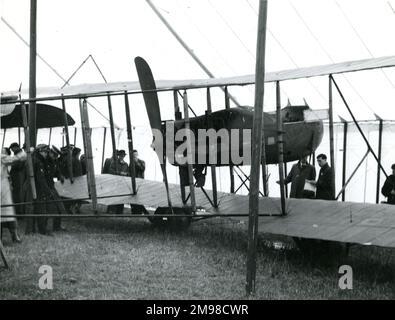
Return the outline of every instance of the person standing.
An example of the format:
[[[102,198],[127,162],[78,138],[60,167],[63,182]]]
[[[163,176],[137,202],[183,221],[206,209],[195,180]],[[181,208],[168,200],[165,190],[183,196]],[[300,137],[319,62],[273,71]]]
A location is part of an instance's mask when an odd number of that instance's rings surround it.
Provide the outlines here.
[[[11,166],[10,173],[12,192],[12,197],[15,204],[23,202],[23,185],[25,177],[25,171],[24,173],[26,162],[27,157],[25,151],[21,149],[18,143],[15,142],[10,145],[10,150],[13,152],[14,156],[18,156],[22,160],[14,161]],[[23,205],[16,205],[15,210],[18,215],[23,213]]]
[[[387,203],[390,204],[394,205],[395,203],[395,165],[394,163],[391,167],[392,171],[392,175],[388,176],[383,186],[381,191],[383,195],[384,196],[388,198]]]
[[[143,160],[139,159],[138,151],[137,150],[133,150],[133,161],[135,168],[135,177],[138,178],[144,179],[145,166],[145,162]],[[142,205],[134,204],[130,204],[132,214],[146,214],[148,213],[144,206]]]
[[[144,179],[145,166],[145,162],[143,160],[139,159],[139,155],[137,150],[133,150],[133,159],[135,167],[135,173],[137,178],[141,178]]]
[[[55,147],[49,150],[48,157],[46,163],[47,163],[48,177],[47,175],[48,180],[48,184],[51,189],[52,197],[53,200],[58,200],[53,204],[57,207],[57,212],[61,214],[66,214],[66,210],[62,201],[58,201],[61,199],[55,187],[54,178],[55,178],[63,184],[65,179],[61,172],[59,158],[60,154]],[[61,217],[53,218],[53,231],[67,231],[64,227],[61,226]]]
[[[110,164],[109,173],[111,174],[124,176],[128,176],[129,174],[129,166],[124,160],[126,154],[125,150],[117,150],[117,157],[116,162],[114,161],[113,160]]]
[[[53,202],[53,200],[58,200],[57,193],[53,186],[53,179],[48,167],[48,155],[50,151],[49,146],[44,144],[39,144],[36,148],[32,156],[37,198],[34,204],[34,213],[43,215],[48,214],[60,214],[64,213],[57,203]],[[39,217],[37,220],[38,232],[44,235],[53,235],[47,228],[48,218],[44,217]]]
[[[313,198],[313,193],[305,191],[305,186],[306,180],[315,180],[316,176],[316,171],[314,167],[307,162],[307,156],[300,159],[297,163],[293,165],[291,170],[288,175],[284,180],[285,184],[291,183],[291,187],[290,198]],[[276,182],[279,183],[279,181]]]
[[[128,176],[129,174],[129,168],[128,164],[124,161],[126,154],[125,150],[117,150],[116,155],[117,153],[117,156],[116,161],[111,161],[109,168],[109,174],[124,176]],[[112,205],[108,207],[108,212],[113,212],[117,214],[122,214],[124,209],[124,204],[118,204],[116,205]]]
[[[292,166],[291,170],[288,175],[284,180],[285,184],[291,183],[291,187],[290,198],[306,198],[310,199],[314,198],[314,192],[305,190],[306,181],[309,182],[316,179],[316,171],[314,167],[307,162],[307,156],[305,156],[300,158],[299,162]],[[293,237],[293,239],[297,245],[301,250],[306,250],[310,245],[309,241],[305,239],[297,237]],[[279,181],[276,182],[279,183]]]
[[[76,147],[75,146],[72,150],[72,165],[73,177],[78,177],[83,175],[86,174],[86,161],[84,164],[84,169],[82,166],[82,161],[80,160],[81,150],[80,148]],[[85,174],[84,172],[85,169]]]
[[[319,174],[318,180],[310,182],[316,185],[316,199],[329,200],[335,200],[335,186],[333,176],[333,171],[327,162],[327,157],[324,153],[317,156],[317,162],[321,168]]]
[[[104,174],[109,174],[110,172],[110,168],[113,162],[113,157],[109,158],[106,158],[103,166],[102,171],[101,173]]]
[[[13,204],[12,197],[12,192],[10,183],[9,178],[8,170],[8,166],[13,164],[14,162],[26,160],[26,153],[19,153],[13,156],[11,155],[9,150],[3,148],[1,155],[1,204]],[[15,210],[14,206],[9,206],[1,208],[0,213],[0,221],[2,225],[5,224],[8,228],[11,234],[12,240],[14,242],[19,242],[21,241],[18,234],[17,225],[17,221],[15,215]]]

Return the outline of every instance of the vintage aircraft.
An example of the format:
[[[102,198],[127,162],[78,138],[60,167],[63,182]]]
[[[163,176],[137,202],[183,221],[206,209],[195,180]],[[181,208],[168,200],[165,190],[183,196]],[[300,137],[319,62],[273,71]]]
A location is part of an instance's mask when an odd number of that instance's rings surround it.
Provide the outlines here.
[[[315,119],[311,121],[306,121],[304,117],[304,111],[313,111],[306,105],[302,106],[287,106],[282,110],[284,157],[284,161],[287,162],[298,160],[302,157],[310,155],[314,152],[321,142],[323,135],[323,124],[322,119]],[[253,107],[236,107],[216,111],[205,115],[194,117],[189,119],[189,125],[193,134],[198,137],[198,129],[213,129],[216,131],[223,129],[229,130],[236,129],[240,130],[247,129],[252,130],[253,118]],[[146,106],[151,128],[161,130],[165,136],[166,124],[162,124],[159,102],[156,89],[155,81],[150,68],[146,61],[140,57],[136,57],[135,62],[137,71]],[[264,113],[264,133],[266,149],[266,153],[262,156],[265,160],[265,164],[274,164],[278,163],[278,152],[277,148],[278,128],[275,114],[271,113]],[[235,145],[230,138],[226,143],[219,138],[217,142],[217,150],[216,163],[209,162],[209,146],[207,140],[201,141],[195,138],[195,159],[198,159],[198,153],[204,153],[205,163],[198,163],[201,165],[215,164],[217,166],[239,165],[241,163],[232,163],[232,158],[228,153],[227,157],[230,161],[226,163],[221,161],[221,152],[230,153],[231,149]],[[238,138],[237,150],[241,155],[244,148],[251,151],[251,139],[243,140],[243,136],[240,131]],[[174,121],[174,133],[181,129],[185,128],[185,119]],[[168,158],[178,160],[173,154],[167,154]],[[180,141],[174,145],[176,149],[184,141]],[[178,165],[178,161],[173,161],[172,165]],[[250,165],[250,163],[242,163],[245,165]],[[203,142],[203,146],[198,144]],[[169,152],[174,152],[174,149]]]
[[[395,223],[392,206],[383,204],[363,204],[359,203],[301,199],[287,199],[286,204],[287,215],[278,219],[282,212],[279,198],[261,197],[259,213],[261,217],[260,231],[305,238],[384,246],[395,247]],[[119,204],[143,205],[151,217],[163,207],[183,208],[185,204],[177,191],[178,185],[166,184],[166,194],[163,182],[104,174],[105,175],[95,175],[91,164],[88,176],[76,177],[73,183],[67,181],[63,184],[57,183],[56,187],[62,197],[76,199],[89,199],[95,209],[98,204],[110,205]],[[128,95],[141,93],[150,99],[157,99],[157,92],[166,91],[191,90],[195,88],[207,88],[254,84],[254,75],[229,78],[168,81],[157,81],[153,84],[141,85],[137,82],[74,86],[51,92],[51,95],[40,97],[36,101],[79,99],[83,111],[85,99],[93,97],[125,96],[125,110]],[[196,187],[195,194],[196,207],[201,209],[191,213],[192,221],[213,217],[232,217],[243,221],[248,215],[248,197],[241,195],[200,189]],[[319,66],[266,73],[265,82],[279,82],[287,80],[328,75],[333,82],[333,75],[350,72],[395,66],[395,57],[384,57]],[[222,123],[216,124],[216,128],[242,125],[247,127],[247,123],[240,120],[248,118],[247,110],[240,108],[212,112],[211,120],[224,115]],[[322,137],[321,121],[315,121],[315,129],[306,129],[307,138],[305,148],[301,147],[296,150],[311,153],[319,143]],[[293,115],[295,110],[308,108],[283,108],[284,136],[288,136],[288,128],[299,124],[301,129],[308,127],[306,119],[298,116],[296,121],[288,121],[285,112],[290,111],[289,115]],[[159,104],[154,104],[146,100],[147,112],[156,112],[157,116],[149,116],[152,128],[163,129],[159,111]],[[206,127],[204,120],[206,116],[190,118],[189,125],[193,128]],[[85,135],[85,150],[88,154],[88,163],[92,161],[92,149],[89,153],[89,130],[82,130]],[[284,155],[287,162],[295,158],[296,154],[289,145],[292,137],[288,137],[285,151],[290,150],[289,156]],[[271,156],[270,143],[268,143],[267,162],[276,162],[276,155]],[[270,127],[271,115],[265,114],[268,129]],[[181,127],[187,122],[176,119],[175,124]],[[221,197],[216,206],[209,198]],[[173,216],[172,212],[167,211],[168,215],[163,215],[162,219],[167,219]],[[144,71],[139,74],[140,80],[144,80]],[[89,125],[86,121],[82,127],[89,129]],[[133,179],[139,188],[133,188]],[[266,139],[270,136],[270,131],[265,133]],[[87,113],[82,113],[83,117],[87,120]],[[146,217],[146,215],[137,215],[136,217]],[[29,101],[21,99],[21,103]],[[275,139],[274,149],[277,144]]]

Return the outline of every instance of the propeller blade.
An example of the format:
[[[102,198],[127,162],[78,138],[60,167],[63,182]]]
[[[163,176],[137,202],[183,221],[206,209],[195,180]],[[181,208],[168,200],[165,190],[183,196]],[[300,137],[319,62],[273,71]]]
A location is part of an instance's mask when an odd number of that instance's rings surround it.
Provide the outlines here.
[[[143,90],[143,95],[146,107],[147,112],[149,119],[151,128],[161,130],[161,117],[158,96],[156,91],[156,86],[154,78],[151,70],[148,64],[144,59],[140,57],[136,57],[134,61],[137,71],[141,89]]]
[[[144,59],[140,57],[136,57],[134,60],[139,80],[143,95],[150,124],[151,129],[161,130],[162,124],[161,119],[159,102],[158,97],[156,90],[156,86],[154,78],[151,70],[148,64]],[[165,163],[166,159],[167,158],[161,159],[157,152],[157,155],[161,164],[161,169],[163,176],[166,189],[168,204],[172,212],[173,212],[171,200],[169,191],[167,175]]]

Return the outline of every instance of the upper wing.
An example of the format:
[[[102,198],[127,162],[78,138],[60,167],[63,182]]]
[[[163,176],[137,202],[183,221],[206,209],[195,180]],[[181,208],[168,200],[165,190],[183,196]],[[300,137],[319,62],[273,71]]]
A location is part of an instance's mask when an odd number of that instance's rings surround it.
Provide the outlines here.
[[[395,56],[389,56],[387,57],[373,58],[369,59],[350,61],[332,64],[293,69],[266,73],[265,78],[265,82],[272,82],[296,79],[343,73],[391,67],[395,66]],[[37,88],[37,94],[49,96],[74,95],[93,95],[117,92],[142,92],[138,81],[132,82],[122,82],[90,84],[85,84],[66,87],[62,89],[54,88]],[[225,86],[254,84],[255,80],[255,74],[241,76],[221,78],[179,80],[161,80],[155,81],[156,85],[158,91],[177,90],[195,88],[221,87]],[[14,94],[17,92],[8,92],[6,94]]]

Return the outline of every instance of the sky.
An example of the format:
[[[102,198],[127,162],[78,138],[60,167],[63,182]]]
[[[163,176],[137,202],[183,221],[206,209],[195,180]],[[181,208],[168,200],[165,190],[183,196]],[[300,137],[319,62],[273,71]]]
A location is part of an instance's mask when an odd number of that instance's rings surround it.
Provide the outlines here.
[[[140,55],[148,61],[156,79],[191,79],[208,77],[166,28],[144,0],[82,0],[38,0],[37,51],[64,79],[68,79],[89,55],[93,56],[107,82],[137,81],[137,74],[132,60]],[[266,51],[266,71],[274,71],[376,57],[395,55],[395,0],[269,0]],[[217,77],[254,74],[255,64],[258,0],[152,0],[165,18],[211,72]],[[28,89],[29,75],[29,49],[2,20],[5,20],[24,40],[29,41],[29,0],[0,0],[0,92],[18,89],[21,82],[23,89]],[[384,119],[395,120],[395,67],[383,70],[367,71],[334,76],[357,119],[374,119],[375,113]],[[312,109],[328,109],[328,77],[315,78],[281,82],[283,107],[289,98],[292,104],[302,104],[305,98]],[[148,178],[160,179],[159,168],[149,144],[151,139],[143,100],[138,94],[130,97],[131,119],[140,153],[152,170],[148,174]],[[104,126],[108,126],[106,101],[102,99],[90,99],[91,104],[105,116],[89,107],[90,126],[98,128],[93,136],[95,140],[95,166],[100,167]],[[61,87],[65,82],[38,58],[37,63],[37,87]],[[69,84],[99,83],[104,81],[92,60],[88,60],[71,80]],[[206,102],[205,90],[189,90],[188,101],[197,114],[204,114]],[[243,105],[253,105],[254,86],[229,88],[230,93]],[[174,119],[172,93],[160,93],[162,119]],[[114,120],[119,127],[126,127],[122,99],[113,98]],[[275,110],[275,84],[266,84],[264,111]],[[351,119],[338,94],[334,92],[334,108],[335,118]],[[350,153],[356,160],[348,164],[351,171],[366,149],[357,137]],[[384,158],[387,168],[392,161],[393,137],[386,134]],[[213,110],[224,109],[224,93],[218,89],[212,91]],[[79,111],[77,101],[67,101],[67,109],[79,125]],[[376,165],[370,159],[369,170],[371,174],[369,185],[374,185]],[[117,138],[118,145],[126,149],[125,131],[120,131]],[[39,136],[40,142],[47,142],[49,132],[43,131]],[[374,198],[374,191],[358,190],[358,196],[365,194]],[[341,132],[335,149],[341,158]],[[326,137],[319,151],[329,153]],[[354,185],[361,185],[366,176],[362,173]],[[172,171],[170,178],[177,182],[176,169],[169,167]],[[377,128],[372,128],[371,140],[376,142]],[[108,144],[106,151],[108,156],[112,153]],[[82,138],[78,136],[77,145],[82,144]],[[221,179],[221,183],[227,184],[226,179]],[[392,125],[385,130],[393,130]],[[60,143],[58,134],[56,143]]]

